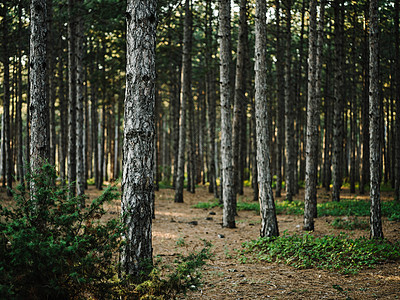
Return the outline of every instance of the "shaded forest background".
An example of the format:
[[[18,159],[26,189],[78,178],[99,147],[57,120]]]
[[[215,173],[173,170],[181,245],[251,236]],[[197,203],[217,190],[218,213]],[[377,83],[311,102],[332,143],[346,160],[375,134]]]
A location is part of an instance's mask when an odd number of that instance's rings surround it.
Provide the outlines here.
[[[76,171],[84,174],[84,183],[95,184],[100,190],[105,182],[116,180],[121,176],[123,112],[126,56],[125,27],[125,1],[49,1],[48,6],[47,67],[48,103],[50,114],[50,163],[55,165],[61,180],[75,181],[75,155],[73,151],[82,151],[83,162]],[[175,187],[177,179],[180,117],[183,99],[187,99],[185,112],[186,116],[185,181],[187,189],[194,193],[196,185],[209,183],[209,191],[219,197],[221,180],[221,137],[219,76],[218,19],[217,4],[212,1],[186,1],[186,14],[183,1],[158,1],[157,62],[155,180],[156,186]],[[326,190],[333,189],[333,198],[339,195],[342,184],[349,185],[351,192],[367,193],[369,178],[369,114],[368,110],[369,84],[369,1],[341,1],[326,2],[321,34],[320,76],[318,96],[321,100],[318,108],[317,182]],[[307,100],[309,84],[308,64],[310,31],[309,1],[267,1],[266,44],[268,122],[273,183],[278,198],[283,188],[288,199],[304,185],[306,172]],[[25,1],[7,1],[1,4],[1,89],[2,93],[1,172],[4,186],[11,187],[15,179],[23,182],[29,157],[29,60],[29,3]],[[242,194],[244,185],[253,186],[257,200],[256,136],[254,90],[255,2],[234,1],[231,17],[232,57],[230,83],[233,91],[232,100],[234,185],[237,193]],[[379,1],[379,119],[380,181],[387,188],[395,188],[399,198],[399,126],[396,114],[399,108],[400,85],[399,64],[399,1]],[[184,27],[189,27],[191,44],[188,54],[190,59],[189,98],[181,95],[183,81],[181,77],[183,53]],[[71,105],[75,80],[81,80],[84,86],[76,97],[78,105]],[[75,129],[76,125],[82,131],[77,133],[78,141],[74,142],[68,132]],[[82,53],[82,64],[79,68],[70,61]],[[337,172],[338,176],[332,186],[332,172]],[[71,40],[82,41],[71,46]]]

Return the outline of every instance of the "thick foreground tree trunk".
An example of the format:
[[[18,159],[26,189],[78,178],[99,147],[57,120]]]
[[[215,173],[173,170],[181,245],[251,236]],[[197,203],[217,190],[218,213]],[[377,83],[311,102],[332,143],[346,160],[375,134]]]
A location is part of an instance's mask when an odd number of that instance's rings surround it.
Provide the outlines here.
[[[127,21],[127,63],[126,74],[125,119],[123,151],[122,198],[121,204],[122,208],[123,220],[127,228],[124,238],[126,242],[122,249],[121,260],[122,271],[137,278],[143,272],[147,272],[146,264],[152,264],[152,200],[154,192],[153,182],[154,159],[153,161],[155,125],[154,121],[155,97],[155,80],[156,76],[155,59],[156,25],[157,21],[156,12],[157,0],[128,0],[126,13]]]
[[[34,174],[38,172],[45,162],[49,160],[49,129],[48,125],[49,119],[49,114],[48,105],[46,97],[46,12],[46,0],[31,0],[31,16],[30,55],[30,108],[31,130],[30,150],[31,162],[31,172]],[[31,195],[34,197],[37,187],[34,182],[31,182]]]

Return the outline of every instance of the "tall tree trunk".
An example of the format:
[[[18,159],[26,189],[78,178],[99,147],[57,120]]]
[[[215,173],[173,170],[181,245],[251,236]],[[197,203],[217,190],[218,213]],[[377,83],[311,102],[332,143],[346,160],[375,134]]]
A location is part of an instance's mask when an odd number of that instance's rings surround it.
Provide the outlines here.
[[[260,233],[261,237],[270,237],[279,235],[273,195],[270,165],[269,133],[267,124],[269,119],[267,105],[267,80],[266,41],[266,2],[263,0],[256,0],[256,7],[255,30],[255,96],[256,121],[257,143],[257,160],[259,197],[261,220],[261,228]]]
[[[359,186],[360,190],[360,194],[364,194],[366,185],[369,181],[369,158],[370,154],[369,145],[369,119],[368,110],[369,78],[369,68],[368,64],[369,58],[368,33],[369,15],[369,5],[368,7],[369,0],[365,3],[365,22],[366,26],[364,34],[364,40],[363,63],[363,92],[361,110],[362,115],[361,119],[362,127],[362,169],[361,182]]]
[[[7,181],[7,195],[10,196],[12,195],[11,191],[12,187],[12,162],[11,145],[10,147],[11,140],[10,117],[9,107],[10,103],[10,84],[9,65],[8,40],[9,36],[7,18],[8,20],[8,15],[6,5],[3,5],[3,29],[3,43],[4,59],[3,64],[4,72],[4,81],[3,85],[4,89],[3,110],[4,114],[4,143],[5,145],[3,155],[3,185],[4,187]]]
[[[208,111],[209,133],[209,173],[208,171],[210,185],[209,186],[209,192],[214,194],[214,199],[219,197],[217,185],[216,180],[217,177],[215,155],[216,156],[215,138],[216,120],[216,100],[215,85],[214,81],[215,75],[212,55],[213,51],[212,40],[213,42],[212,33],[212,15],[211,0],[207,0],[206,5],[206,14],[207,18],[206,29],[206,50],[207,78],[206,87],[207,93]]]
[[[285,167],[286,179],[286,200],[291,201],[293,200],[293,196],[295,192],[295,184],[297,184],[295,181],[295,155],[296,155],[294,147],[294,122],[293,118],[294,114],[293,107],[294,103],[290,92],[291,87],[290,83],[291,79],[291,56],[290,52],[291,46],[291,4],[292,0],[286,0],[286,28],[285,63],[284,67],[285,97],[285,131],[286,163]]]
[[[76,73],[75,50],[76,25],[75,14],[75,0],[68,0],[68,13],[69,17],[68,26],[68,72],[69,100],[68,133],[68,172],[69,192],[70,196],[74,196],[76,192],[75,186],[76,176],[76,151],[77,153],[76,144]]]
[[[369,95],[370,137],[370,196],[371,200],[370,221],[370,232],[371,238],[378,239],[383,238],[382,224],[381,219],[380,188],[380,176],[382,168],[380,161],[380,120],[381,116],[379,106],[380,99],[379,94],[378,48],[378,39],[379,29],[378,24],[379,20],[378,13],[378,0],[370,0],[370,19],[369,42],[370,56],[369,68],[370,78]]]
[[[240,6],[239,29],[238,35],[237,56],[235,81],[234,100],[234,110],[232,139],[233,141],[233,157],[234,183],[235,191],[237,194],[239,185],[240,159],[241,153],[239,152],[240,148],[240,142],[242,122],[242,116],[245,112],[246,103],[247,103],[245,94],[246,90],[246,77],[245,54],[246,56],[245,47],[248,42],[247,31],[247,0],[240,0]]]
[[[335,73],[334,98],[335,98],[334,105],[333,128],[333,138],[332,171],[333,186],[332,195],[332,201],[340,201],[340,193],[342,182],[342,170],[343,142],[343,96],[342,92],[343,86],[343,71],[342,66],[343,64],[342,59],[343,53],[342,49],[343,45],[342,27],[343,21],[342,9],[341,7],[343,4],[342,0],[334,0],[335,20],[335,64],[336,62]]]
[[[188,65],[188,81],[189,92],[187,94],[188,116],[188,141],[189,145],[188,162],[188,167],[190,171],[190,176],[188,179],[188,191],[195,194],[196,174],[196,135],[198,134],[198,130],[195,130],[195,109],[194,104],[193,97],[191,93],[192,83],[191,76],[192,78],[192,63],[191,59],[192,45],[192,11],[192,5],[190,2],[190,6],[188,10],[185,10],[185,14],[187,11],[188,22],[187,24],[185,23],[185,27],[188,26],[188,39],[187,37],[188,48],[187,48],[190,61]],[[185,16],[185,22],[186,22],[186,14]]]
[[[18,122],[17,126],[18,130],[17,139],[18,137],[18,166],[20,178],[20,183],[23,189],[25,189],[25,181],[23,151],[23,134],[22,111],[23,95],[22,88],[23,90],[22,73],[22,45],[19,45],[18,56],[18,100],[17,109],[18,119],[17,117]],[[18,9],[18,31],[21,36],[22,34],[22,5],[20,5]]]
[[[183,46],[182,68],[181,75],[181,104],[179,128],[178,166],[175,190],[175,202],[179,203],[183,203],[184,175],[185,149],[186,143],[186,108],[188,101],[191,96],[191,83],[190,79],[191,75],[191,26],[190,5],[189,0],[186,0],[185,5],[184,31]]]
[[[61,179],[64,184],[66,180],[66,165],[67,151],[67,147],[64,146],[68,144],[68,113],[67,114],[64,112],[68,112],[68,105],[65,95],[64,72],[63,47],[62,40],[63,39],[59,39],[59,49],[58,74],[58,88],[59,107],[60,121],[60,125],[59,146],[59,174]],[[60,31],[62,33],[62,25]]]
[[[276,189],[275,193],[276,197],[281,197],[282,183],[283,174],[282,173],[283,151],[284,141],[284,121],[285,115],[284,75],[284,53],[282,50],[281,40],[280,7],[280,0],[275,0],[276,10],[275,9],[276,25],[276,53],[277,61],[276,65],[277,81],[277,114],[276,118],[277,136],[277,144],[276,173],[277,178],[276,181]]]
[[[84,193],[85,187],[84,158],[83,145],[83,141],[84,133],[83,135],[84,115],[83,109],[84,95],[84,78],[83,55],[83,33],[84,29],[82,16],[80,16],[82,12],[77,14],[76,23],[75,55],[76,63],[76,135],[76,169],[77,173],[76,176],[77,182],[76,180],[77,195],[81,197]],[[79,11],[83,9],[83,0],[76,0],[77,6]],[[81,202],[81,206],[85,206],[85,201],[82,196]]]
[[[121,265],[123,272],[138,278],[151,271],[145,266],[152,262],[152,210],[151,205],[154,193],[153,186],[154,125],[155,77],[156,79],[155,58],[156,26],[157,22],[156,13],[157,4],[155,0],[141,1],[128,0],[127,7],[127,65],[125,109],[125,119],[123,150],[124,154],[122,186],[123,193],[121,203],[124,223],[128,229],[124,237],[126,242],[123,247],[121,258]]]
[[[233,169],[232,162],[232,135],[231,112],[231,101],[232,93],[231,89],[232,85],[231,70],[232,59],[231,54],[231,36],[230,13],[231,11],[230,0],[219,0],[219,34],[220,38],[219,42],[220,46],[220,86],[221,108],[221,162],[222,164],[221,169],[223,181],[222,186],[223,216],[223,227],[234,228],[235,226],[235,207],[236,195],[234,187]]]
[[[308,75],[308,92],[307,115],[307,129],[306,152],[305,193],[304,226],[304,230],[310,231],[314,231],[314,210],[316,210],[317,194],[317,190],[316,186],[317,180],[316,166],[317,162],[318,134],[318,130],[319,106],[320,102],[317,96],[316,84],[317,78],[317,25],[317,0],[310,0],[310,15],[309,38]]]
[[[30,81],[31,99],[30,103],[31,135],[31,145],[30,149],[31,163],[31,170],[32,174],[37,174],[42,171],[40,169],[49,158],[49,140],[48,123],[49,119],[48,104],[46,96],[46,0],[31,0],[31,21],[30,26],[31,30],[30,39]],[[31,196],[33,201],[40,201],[43,199],[36,199],[35,195],[38,189],[41,187],[39,182],[31,181]],[[41,204],[37,203],[39,207]]]

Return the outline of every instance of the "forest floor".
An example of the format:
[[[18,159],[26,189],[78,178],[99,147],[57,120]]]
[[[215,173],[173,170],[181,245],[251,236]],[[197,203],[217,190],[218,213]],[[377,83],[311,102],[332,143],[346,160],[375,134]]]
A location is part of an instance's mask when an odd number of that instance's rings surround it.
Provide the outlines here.
[[[213,195],[209,194],[207,186],[199,186],[194,194],[184,191],[184,203],[174,203],[174,191],[170,189],[162,189],[156,193],[155,216],[153,223],[153,253],[168,264],[181,254],[185,255],[204,248],[204,240],[211,242],[213,256],[202,269],[202,285],[195,291],[190,291],[185,295],[180,295],[178,299],[321,299],[400,299],[400,261],[378,265],[372,269],[365,269],[354,275],[346,275],[336,272],[317,269],[298,269],[284,264],[261,262],[251,262],[241,263],[238,258],[238,250],[242,249],[242,242],[258,239],[260,227],[260,215],[254,211],[239,211],[236,220],[236,229],[222,228],[222,210],[219,206],[211,209],[200,209],[192,207],[199,202],[209,202],[213,200]],[[369,238],[369,230],[352,230],[336,229],[330,225],[336,217],[329,216],[316,218],[314,236],[337,235],[344,231],[351,239],[363,236]],[[278,215],[278,224],[281,235],[285,230],[289,234],[302,233],[303,217],[294,215]],[[400,240],[400,223],[383,218],[384,237],[392,242]],[[120,201],[116,200],[106,205],[107,218],[114,218],[120,215]],[[245,193],[237,199],[243,202],[253,202],[252,188],[245,188]],[[318,202],[330,201],[330,194],[319,188],[318,193]],[[369,199],[367,195],[361,196],[350,195],[349,190],[343,189],[341,196],[345,198]],[[86,193],[90,199],[99,196],[100,192],[90,185]],[[382,200],[389,201],[393,199],[393,192],[381,192]],[[304,189],[294,199],[304,200]],[[6,200],[5,191],[1,190],[1,198]],[[357,217],[361,220],[368,222],[368,217]],[[283,197],[276,200],[282,201]]]
[[[179,254],[186,254],[202,248],[204,239],[212,243],[213,257],[202,270],[203,285],[196,291],[190,291],[180,299],[342,299],[400,299],[400,263],[396,262],[379,265],[372,269],[363,270],[355,275],[346,275],[336,272],[314,269],[300,270],[283,264],[260,262],[240,263],[236,254],[243,242],[259,238],[260,216],[254,211],[239,211],[236,221],[237,228],[233,229],[222,228],[222,209],[218,207],[207,209],[192,208],[196,203],[212,201],[213,196],[207,192],[207,187],[200,186],[193,195],[185,191],[183,204],[174,203],[174,191],[170,189],[162,189],[156,193],[155,212],[156,217],[153,221],[153,240],[154,254],[169,262]],[[321,217],[316,219],[315,230],[312,234],[316,236],[337,235],[343,232],[352,238],[363,236],[369,238],[369,230],[352,230],[334,229],[330,224],[336,217]],[[286,230],[288,234],[302,233],[303,216],[285,215],[278,215],[278,223],[281,234]],[[390,241],[398,241],[400,237],[400,223],[383,218],[384,237]],[[244,195],[239,197],[240,201],[252,202],[252,190],[246,187]],[[115,202],[108,208],[110,216],[119,214],[120,208],[119,202]],[[329,201],[330,195],[320,188],[317,201]],[[393,200],[393,195],[388,192],[382,192],[382,200]],[[342,198],[355,198],[346,189],[342,193]],[[304,189],[294,199],[304,199]],[[88,195],[95,196],[99,193],[91,188]],[[358,199],[368,199],[368,196],[357,196]],[[367,222],[368,218],[359,217]]]

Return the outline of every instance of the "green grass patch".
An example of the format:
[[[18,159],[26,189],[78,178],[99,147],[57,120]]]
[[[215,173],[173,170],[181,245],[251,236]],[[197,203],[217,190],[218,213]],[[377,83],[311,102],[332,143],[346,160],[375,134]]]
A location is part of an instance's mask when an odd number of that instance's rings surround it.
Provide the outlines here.
[[[297,234],[291,236],[285,233],[284,235],[276,238],[262,238],[248,242],[243,243],[243,248],[240,252],[239,258],[241,262],[245,262],[250,258],[262,261],[284,263],[299,269],[314,268],[324,269],[332,271],[336,271],[346,274],[355,274],[364,268],[370,268],[377,264],[396,260],[400,260],[400,241],[393,244],[385,240],[369,240],[365,238],[350,239],[345,235],[319,237],[315,237],[310,234],[297,235]]]
[[[367,221],[361,220],[356,217],[353,219],[349,219],[335,218],[331,225],[332,226],[337,229],[341,229],[352,230],[359,229],[364,230],[369,228],[369,224]]]
[[[218,199],[213,199],[212,201],[206,202],[199,202],[191,207],[202,209],[211,209],[215,207],[222,207],[222,204],[219,204]]]

